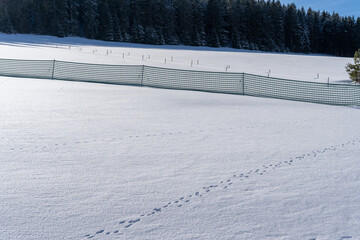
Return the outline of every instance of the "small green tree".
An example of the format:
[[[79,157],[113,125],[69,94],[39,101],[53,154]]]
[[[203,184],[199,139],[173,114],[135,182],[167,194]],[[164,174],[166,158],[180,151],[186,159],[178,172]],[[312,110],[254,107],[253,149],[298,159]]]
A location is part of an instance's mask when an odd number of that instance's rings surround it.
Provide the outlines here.
[[[360,83],[360,48],[359,50],[355,52],[354,57],[354,64],[348,63],[346,66],[346,71],[347,71],[349,75],[351,80],[355,82]]]

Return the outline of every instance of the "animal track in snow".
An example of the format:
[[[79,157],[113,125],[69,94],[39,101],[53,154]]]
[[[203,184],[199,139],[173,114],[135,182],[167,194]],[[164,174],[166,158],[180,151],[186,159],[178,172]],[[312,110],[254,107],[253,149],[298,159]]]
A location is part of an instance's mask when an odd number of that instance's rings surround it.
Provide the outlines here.
[[[352,239],[352,236],[344,236],[340,238],[340,240],[351,239]]]
[[[126,139],[139,138],[160,137],[169,136],[180,135],[202,133],[218,131],[229,131],[234,129],[230,127],[231,128],[217,128],[205,130],[199,129],[201,130],[192,130],[185,132],[186,131],[173,132],[169,132],[154,134],[136,135],[132,135],[120,137],[115,137],[98,139],[88,140],[75,139],[73,142],[75,144],[87,144],[91,142],[111,142],[118,141]],[[39,146],[39,145],[28,147],[26,148],[33,148],[37,149],[41,148],[43,149],[58,148],[62,146],[72,145],[71,144],[71,142],[63,143],[55,142],[57,143],[49,143],[48,145],[44,146]],[[21,151],[25,148],[20,147],[18,148],[14,147],[10,147],[11,151]],[[256,126],[242,127],[238,129],[252,129],[259,128],[259,126],[255,125]]]
[[[206,194],[210,194],[211,189],[228,190],[235,183],[230,179],[236,179],[242,181],[248,179],[253,176],[261,176],[271,171],[284,166],[290,166],[297,161],[305,160],[303,159],[308,158],[315,158],[319,154],[336,151],[349,145],[355,145],[360,143],[360,139],[355,139],[344,144],[334,145],[330,147],[319,150],[312,151],[311,153],[301,155],[290,159],[285,161],[280,161],[277,163],[268,164],[245,173],[232,174],[231,177],[221,181],[217,184],[211,184],[207,186],[203,187],[201,191],[198,191],[193,194],[189,194],[188,197],[181,197],[174,201],[163,205],[163,208],[154,207],[150,212],[145,214],[141,214],[140,217],[134,220],[120,221],[119,224],[123,226],[123,230],[129,228],[140,221],[142,218],[146,218],[156,214],[162,213],[165,209],[169,210],[171,206],[179,208],[191,202],[190,198],[200,198]],[[95,232],[95,235],[88,234],[83,237],[90,239],[102,234],[106,230],[100,230]],[[339,240],[344,240],[353,238],[350,236],[344,236]],[[120,233],[120,230],[114,230],[112,234],[116,234]],[[110,235],[112,231],[107,231],[106,234]]]

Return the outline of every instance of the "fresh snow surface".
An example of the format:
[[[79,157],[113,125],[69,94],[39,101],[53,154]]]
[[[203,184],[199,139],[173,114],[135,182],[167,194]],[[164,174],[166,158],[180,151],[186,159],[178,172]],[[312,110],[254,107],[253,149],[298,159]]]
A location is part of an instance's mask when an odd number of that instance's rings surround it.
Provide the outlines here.
[[[360,124],[360,109],[356,107],[341,107],[243,96],[76,82],[0,77],[0,239],[203,239],[331,240],[360,239]],[[12,51],[17,50],[17,58],[39,58],[63,56],[64,60],[78,61],[82,59],[105,64],[109,57],[41,46],[11,46],[1,46],[1,53],[13,58]],[[272,54],[275,59],[285,56],[291,58],[305,59],[320,58],[307,56]],[[218,54],[226,59],[227,54],[252,54],[236,52],[223,53],[199,51],[199,54]],[[151,50],[182,54],[187,51],[153,49]],[[325,62],[332,57],[322,57]]]
[[[228,48],[193,47],[183,46],[163,46],[120,43],[91,40],[76,37],[60,38],[47,36],[25,35],[20,34],[16,35],[12,35],[0,34],[0,58],[30,59],[49,60],[57,60],[81,62],[106,64],[129,65],[144,65],[170,68],[183,69],[207,71],[218,71],[243,72],[260,75],[296,80],[320,82],[327,83],[347,84],[351,83],[345,69],[345,65],[350,62],[353,62],[352,58],[345,58],[322,55],[271,53],[256,51],[239,50]]]
[[[5,78],[0,79],[0,166],[0,239],[82,239],[89,234],[97,239],[340,239],[345,237],[360,238],[360,173],[359,169],[360,143],[359,109],[230,95],[60,81]]]

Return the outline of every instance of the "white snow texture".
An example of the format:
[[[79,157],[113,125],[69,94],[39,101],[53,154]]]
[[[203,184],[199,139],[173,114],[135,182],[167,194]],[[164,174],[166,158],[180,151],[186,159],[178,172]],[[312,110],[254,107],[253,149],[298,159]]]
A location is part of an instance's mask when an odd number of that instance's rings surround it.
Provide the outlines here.
[[[64,81],[0,77],[0,239],[247,239],[290,239],[321,240],[360,239],[360,142],[359,107],[343,107],[232,95]],[[324,79],[313,80],[318,72],[336,81],[348,81],[343,69],[348,58],[235,51],[219,49],[180,47],[155,47],[143,45],[106,43],[75,38],[60,39],[28,35],[0,35],[0,58],[39,59],[54,59],[71,61],[118,64],[142,64],[141,54],[145,56],[148,65],[164,66],[163,58],[168,57],[167,67],[208,70],[223,70],[221,65],[231,65],[231,71],[242,71],[259,74],[271,68],[273,76],[303,80],[328,81]],[[191,60],[200,59],[200,65],[189,66]],[[169,62],[172,55],[175,62]]]

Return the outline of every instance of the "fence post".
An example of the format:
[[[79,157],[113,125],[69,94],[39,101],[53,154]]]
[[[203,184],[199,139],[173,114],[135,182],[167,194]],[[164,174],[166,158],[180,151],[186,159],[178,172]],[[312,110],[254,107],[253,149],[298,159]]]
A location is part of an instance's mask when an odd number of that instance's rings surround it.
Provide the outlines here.
[[[243,71],[243,73],[242,76],[243,74],[242,85],[243,95],[245,95],[245,74]]]
[[[55,59],[53,60],[52,73],[52,78],[50,79],[54,79],[54,75],[55,65]]]
[[[142,65],[142,72],[141,81],[140,85],[143,86],[144,73],[145,65]]]

